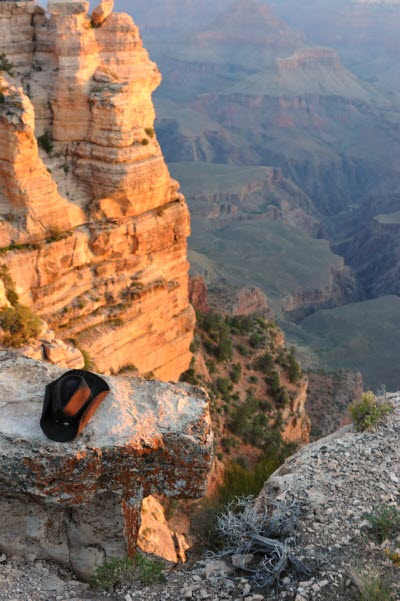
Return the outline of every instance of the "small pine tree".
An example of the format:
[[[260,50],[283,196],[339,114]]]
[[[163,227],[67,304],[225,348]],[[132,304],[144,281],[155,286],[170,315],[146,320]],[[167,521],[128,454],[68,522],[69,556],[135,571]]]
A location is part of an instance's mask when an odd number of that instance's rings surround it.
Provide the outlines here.
[[[296,359],[295,352],[295,348],[292,346],[290,350],[289,357],[288,373],[290,381],[293,383],[297,383],[300,379],[302,375],[302,373],[300,365]]]
[[[228,361],[232,359],[233,355],[233,347],[231,338],[229,330],[226,326],[221,331],[219,341],[215,352],[217,360],[221,362],[224,361]]]

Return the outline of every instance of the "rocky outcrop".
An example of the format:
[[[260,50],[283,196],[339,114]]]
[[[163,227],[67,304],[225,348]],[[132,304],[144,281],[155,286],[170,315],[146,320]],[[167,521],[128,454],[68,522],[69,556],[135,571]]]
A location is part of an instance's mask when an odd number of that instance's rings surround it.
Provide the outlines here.
[[[221,310],[224,312],[231,313],[236,316],[245,315],[250,315],[256,313],[272,319],[273,313],[269,305],[267,297],[260,288],[256,287],[236,289],[227,283],[226,286],[219,288],[214,288],[209,292],[207,285],[203,276],[198,275],[190,277],[189,283],[189,295],[190,301],[195,309],[203,313],[207,313],[213,310],[208,303],[209,299],[215,310]]]
[[[389,579],[393,579],[395,593],[392,598],[398,598],[400,591],[396,568],[385,556],[384,548],[396,547],[396,540],[380,545],[368,540],[369,523],[364,516],[386,511],[398,503],[400,464],[399,447],[400,425],[400,397],[398,393],[385,397],[394,405],[394,410],[377,429],[361,433],[356,432],[353,426],[349,426],[330,436],[304,447],[284,464],[267,482],[257,501],[257,506],[263,511],[278,504],[298,510],[300,519],[296,537],[306,557],[315,559],[328,556],[314,577],[300,583],[293,577],[284,580],[286,590],[295,598],[316,601],[352,600],[356,596],[352,584],[352,572],[368,569],[381,572]],[[287,592],[283,594],[276,599],[287,598]]]
[[[192,181],[190,175],[185,175],[185,168],[177,165],[173,168],[181,178],[194,222],[199,227],[204,218],[208,228],[217,229],[227,225],[232,221],[266,220],[268,222],[280,222],[299,228],[313,237],[321,237],[324,232],[324,226],[318,218],[310,198],[297,186],[284,176],[281,169],[265,167],[234,167],[230,165],[208,165],[202,164],[196,168],[197,177]],[[202,181],[201,188],[198,183],[197,176]]]
[[[361,296],[361,288],[354,273],[351,268],[345,265],[344,261],[340,258],[337,265],[331,268],[327,285],[323,288],[317,289],[310,289],[294,294],[289,295],[285,297],[282,303],[282,308],[285,316],[288,320],[298,323],[318,310],[331,308],[343,305],[347,303],[357,301]]]
[[[292,442],[300,444],[308,443],[310,440],[311,421],[306,408],[308,380],[305,376],[298,384],[290,404],[282,410],[283,429],[282,436],[286,442]]]
[[[143,47],[138,29],[129,16],[110,12],[112,3],[103,1],[90,17],[87,2],[50,1],[47,14],[32,1],[0,3],[0,47],[14,64],[14,77],[3,71],[0,83],[0,233],[1,263],[8,267],[21,302],[45,319],[64,341],[73,339],[77,347],[87,352],[99,371],[115,373],[127,365],[133,365],[142,373],[152,372],[161,379],[176,379],[188,367],[191,357],[189,348],[194,326],[194,313],[188,302],[186,242],[189,231],[189,214],[177,183],[171,179],[153,129],[155,115],[151,95],[161,80],[159,71]]]
[[[307,394],[306,409],[311,421],[311,440],[315,440],[333,433],[349,422],[348,408],[351,403],[361,401],[363,390],[363,380],[361,372],[356,372],[341,370],[334,372],[308,372],[307,376],[309,384]]]
[[[208,291],[207,286],[203,277],[201,276],[194,276],[189,278],[189,298],[191,303],[195,309],[203,313],[207,313],[211,310],[208,304]]]
[[[261,289],[257,287],[252,287],[250,288],[244,288],[239,291],[237,295],[237,304],[234,310],[234,315],[249,315],[255,313],[261,314],[273,318],[273,312],[268,303],[268,299]]]
[[[357,274],[363,286],[365,297],[370,298],[391,294],[400,295],[400,246],[399,242],[400,226],[400,211],[378,215],[367,221],[362,215],[357,229],[351,237],[337,247]]]
[[[109,556],[122,556],[135,552],[140,520],[140,509],[143,498],[157,492],[173,498],[198,497],[205,493],[207,476],[212,464],[212,439],[207,396],[203,389],[119,377],[109,378],[111,391],[81,435],[70,444],[54,443],[46,438],[39,427],[45,385],[61,375],[62,370],[43,362],[36,362],[3,350],[0,354],[1,374],[0,397],[0,551],[23,556],[33,554],[38,558],[51,559],[74,570],[81,578],[87,578],[96,566]]]
[[[287,72],[300,71],[303,69],[313,69],[325,66],[334,71],[340,71],[342,68],[337,52],[329,48],[299,48],[291,56],[284,58],[279,58],[276,60],[276,64],[279,75],[283,75]]]

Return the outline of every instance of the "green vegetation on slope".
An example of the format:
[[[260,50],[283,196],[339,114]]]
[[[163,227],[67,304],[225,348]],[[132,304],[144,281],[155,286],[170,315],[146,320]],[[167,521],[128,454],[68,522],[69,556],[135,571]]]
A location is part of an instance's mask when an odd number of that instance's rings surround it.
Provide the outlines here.
[[[275,459],[280,463],[293,449],[293,445],[285,443],[281,435],[284,427],[283,411],[289,409],[289,417],[293,417],[292,413],[302,376],[301,369],[295,357],[293,349],[288,350],[283,345],[281,332],[274,322],[255,316],[223,316],[217,313],[198,314],[198,321],[192,351],[196,353],[189,370],[182,375],[181,380],[196,384],[201,384],[208,390],[211,401],[211,411],[218,458],[226,464],[233,460],[247,462],[249,447],[253,447],[252,456],[258,458]],[[198,365],[201,356],[204,360],[208,373]]]
[[[398,335],[400,320],[400,298],[396,296],[387,296],[376,299],[347,305],[333,309],[318,311],[303,321],[301,327],[291,328],[291,339],[303,347],[310,346],[321,367],[347,368],[362,372],[365,384],[369,388],[375,389],[383,385],[389,390],[397,390],[399,385],[399,377],[400,339]]]
[[[20,304],[18,295],[15,289],[15,284],[6,265],[0,265],[0,278],[4,286],[6,297],[11,306],[9,307],[2,307],[0,310],[0,327],[3,329],[2,342],[5,346],[15,347],[19,347],[28,342],[31,338],[35,338],[39,335],[41,327],[41,321],[29,308]]]

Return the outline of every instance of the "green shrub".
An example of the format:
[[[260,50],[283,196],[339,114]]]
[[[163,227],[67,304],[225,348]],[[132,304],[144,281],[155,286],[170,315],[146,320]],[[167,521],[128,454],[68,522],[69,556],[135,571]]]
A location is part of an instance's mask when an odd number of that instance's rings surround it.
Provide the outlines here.
[[[14,77],[14,70],[13,72],[14,67],[13,63],[8,60],[6,54],[4,53],[0,53],[0,72],[2,71],[6,72],[12,77]]]
[[[84,361],[84,369],[91,371],[94,367],[94,363],[90,357],[88,352],[87,351],[82,349],[77,349],[82,353]]]
[[[221,440],[221,442],[222,446],[225,453],[230,454],[232,450],[236,447],[237,443],[237,442],[234,438],[230,437],[226,437]]]
[[[383,421],[386,415],[393,411],[393,407],[390,403],[384,402],[378,404],[376,396],[370,391],[363,394],[361,401],[354,403],[349,407],[349,411],[357,431],[362,432],[373,428]]]
[[[141,145],[144,146],[148,145],[149,144],[149,140],[147,138],[143,138],[141,141]]]
[[[387,577],[375,570],[370,572],[366,571],[356,572],[353,571],[352,578],[358,590],[355,597],[355,601],[395,601],[395,598],[390,581]]]
[[[212,375],[217,372],[216,362],[213,360],[206,360],[206,365],[210,375]]]
[[[32,312],[30,308],[18,304],[10,308],[4,308],[0,310],[0,325],[4,331],[3,342],[6,346],[10,346],[16,348],[21,346],[33,338],[39,335],[41,328],[41,320]]]
[[[51,154],[52,150],[53,152],[54,145],[53,141],[48,131],[45,132],[45,133],[38,137],[38,144],[47,154]]]
[[[179,381],[188,383],[194,385],[195,385],[199,384],[199,380],[196,374],[195,367],[195,359],[193,356],[190,364],[189,369],[182,373],[179,379]]]
[[[276,371],[274,371],[270,380],[268,381],[270,385],[270,391],[275,400],[277,399],[281,392],[281,386],[279,373]]]
[[[251,429],[252,421],[259,408],[258,401],[249,393],[244,403],[237,408],[230,425],[230,428],[233,433],[244,438],[246,441]]]
[[[19,244],[13,243],[9,245],[10,246],[0,248],[0,255],[2,255],[6,254],[11,251],[37,250],[40,249],[40,245],[36,243],[30,244]]]
[[[139,582],[144,585],[148,585],[158,583],[164,581],[163,568],[161,562],[148,558],[138,552],[133,558],[120,558],[112,557],[106,561],[103,565],[97,568],[90,581],[90,587],[95,590],[112,591],[117,585],[122,586],[128,586],[134,582]]]
[[[269,352],[265,352],[264,354],[257,358],[254,362],[254,369],[258,370],[266,375],[270,374],[274,366],[274,364],[272,356]]]
[[[394,506],[388,506],[390,507],[380,509],[378,512],[371,514],[367,514],[363,517],[371,524],[371,530],[370,530],[372,537],[380,543],[389,538],[396,538],[400,533],[400,511]]]
[[[249,348],[242,344],[238,344],[237,347],[238,350],[241,355],[241,356],[245,357],[249,355]]]
[[[49,226],[46,230],[46,239],[48,242],[57,241],[64,239],[67,235],[66,233],[61,230],[59,226],[55,225],[53,226]]]
[[[145,133],[151,138],[153,138],[155,134],[155,132],[153,128],[145,128]]]
[[[242,373],[242,367],[240,363],[237,363],[233,365],[233,368],[230,374],[232,381],[237,384],[238,383],[240,382]]]
[[[10,304],[14,307],[18,304],[19,297],[15,289],[15,284],[12,278],[6,265],[0,265],[0,278],[3,282],[5,289],[6,297]]]
[[[292,383],[297,383],[301,378],[302,374],[301,365],[297,362],[295,352],[295,348],[291,347],[288,359],[289,360],[288,371],[289,378]]]
[[[231,463],[225,470],[222,484],[218,488],[215,497],[206,499],[195,514],[192,521],[193,528],[196,534],[207,548],[219,548],[222,542],[216,527],[218,516],[225,511],[226,507],[238,497],[255,496],[259,494],[268,478],[280,465],[279,459],[264,457],[258,463],[255,467],[250,469],[236,463]]]
[[[139,372],[138,368],[133,364],[131,363],[129,363],[120,368],[118,374],[132,373],[138,374]]]
[[[249,343],[251,347],[255,349],[259,349],[264,347],[266,342],[265,336],[262,335],[258,333],[252,333],[249,339]]]
[[[205,340],[204,343],[204,347],[207,353],[215,356],[217,347],[216,346],[214,343],[208,340]]]
[[[215,350],[215,355],[218,361],[222,362],[231,360],[233,355],[233,346],[232,341],[230,335],[229,329],[223,328],[220,334],[219,340],[217,346]]]
[[[257,496],[262,489],[266,481],[270,476],[280,465],[279,459],[264,457],[258,462],[254,468],[250,469],[236,463],[231,463],[225,470],[222,484],[218,487],[218,500],[224,508],[233,500],[238,497]]]
[[[243,334],[251,332],[254,326],[254,319],[250,316],[235,316],[230,318],[228,316],[227,321],[231,327],[232,333],[239,334]]]

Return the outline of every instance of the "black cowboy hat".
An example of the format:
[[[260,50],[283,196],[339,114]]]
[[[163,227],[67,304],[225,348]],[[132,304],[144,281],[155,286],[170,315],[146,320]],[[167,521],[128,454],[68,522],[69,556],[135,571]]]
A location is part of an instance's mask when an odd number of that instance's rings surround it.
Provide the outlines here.
[[[98,375],[85,370],[71,370],[46,386],[42,415],[40,421],[41,428],[45,435],[52,440],[59,442],[68,442],[74,440],[89,421],[98,407],[110,391],[108,384]]]

